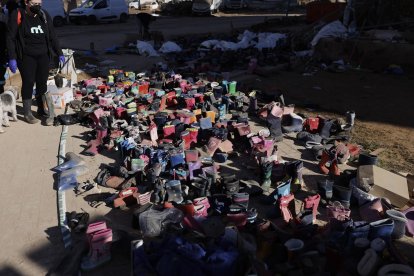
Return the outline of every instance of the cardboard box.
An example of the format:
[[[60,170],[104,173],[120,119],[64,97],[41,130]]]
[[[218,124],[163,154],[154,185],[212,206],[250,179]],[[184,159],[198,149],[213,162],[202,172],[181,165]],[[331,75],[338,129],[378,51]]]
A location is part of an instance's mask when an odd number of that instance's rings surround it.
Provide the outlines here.
[[[372,165],[366,165],[358,167],[358,172],[357,176],[359,183],[363,183],[372,186],[370,193],[371,194],[378,197],[385,197],[389,199],[393,205],[401,208],[407,204],[410,200],[410,195],[412,191],[409,190],[408,179],[402,176],[388,171],[379,167]]]
[[[68,87],[64,87],[60,88],[56,91],[50,92],[54,106],[57,109],[64,109],[67,103],[68,103],[75,99],[74,98],[73,92],[72,88]]]

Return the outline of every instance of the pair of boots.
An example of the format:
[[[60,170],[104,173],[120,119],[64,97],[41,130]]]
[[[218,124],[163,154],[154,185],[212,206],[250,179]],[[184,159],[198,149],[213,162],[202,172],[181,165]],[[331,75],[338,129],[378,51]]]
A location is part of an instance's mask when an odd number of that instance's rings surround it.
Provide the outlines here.
[[[86,233],[88,237],[89,250],[87,255],[82,258],[81,265],[82,270],[87,271],[91,270],[111,260],[111,256],[110,247],[112,240],[113,236],[112,229],[107,228],[105,221],[101,221],[95,223],[89,224]]]
[[[48,126],[53,125],[53,123],[55,115],[54,108],[51,96],[49,93],[47,93],[36,97],[38,108],[37,115],[46,117],[45,124]],[[24,117],[26,121],[30,124],[34,124],[39,122],[39,120],[34,117],[31,110],[32,99],[23,100]],[[44,107],[45,103],[46,104],[48,110],[47,113]]]

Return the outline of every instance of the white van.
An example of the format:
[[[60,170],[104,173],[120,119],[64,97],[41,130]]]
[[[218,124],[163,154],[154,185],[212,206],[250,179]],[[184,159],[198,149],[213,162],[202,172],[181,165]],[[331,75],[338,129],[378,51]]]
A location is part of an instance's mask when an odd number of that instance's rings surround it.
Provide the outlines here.
[[[54,26],[59,27],[66,23],[67,17],[64,9],[63,2],[64,1],[48,0],[43,0],[42,3],[42,9],[46,10],[50,15],[53,21]]]
[[[115,21],[126,22],[128,19],[128,7],[124,0],[87,0],[78,8],[74,9],[69,12],[69,21],[78,24],[84,22],[91,24],[98,22],[108,22]]]

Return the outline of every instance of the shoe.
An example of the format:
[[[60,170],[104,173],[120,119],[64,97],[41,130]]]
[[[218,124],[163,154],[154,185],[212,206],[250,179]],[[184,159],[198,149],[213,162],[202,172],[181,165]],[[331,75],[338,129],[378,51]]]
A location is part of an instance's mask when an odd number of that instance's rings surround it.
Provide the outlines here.
[[[235,178],[222,178],[222,184],[224,191],[225,194],[229,196],[231,196],[234,194],[238,193],[240,189],[240,184],[238,179],[234,177]]]
[[[81,264],[81,269],[85,271],[90,271],[111,260],[111,256],[110,247],[112,240],[112,229],[105,229],[91,234],[89,249],[89,252],[86,258],[82,259]]]
[[[319,180],[317,184],[318,186],[318,193],[323,196],[321,197],[326,200],[330,200],[332,198],[333,194],[333,188],[334,182],[327,179],[326,180],[320,181]]]
[[[270,188],[271,184],[271,178],[273,166],[274,163],[272,162],[265,162],[267,163],[262,163],[261,167],[262,175],[262,179],[261,188],[262,188],[264,192],[268,192]]]
[[[60,172],[73,168],[73,167],[85,165],[85,161],[79,156],[72,152],[67,152],[65,156],[66,161],[63,163],[53,168],[52,170],[60,171]]]
[[[26,100],[23,100],[24,117],[27,123],[32,124],[38,123],[40,121],[34,117],[32,113],[31,108],[32,100],[30,99]]]
[[[366,250],[364,255],[358,264],[357,269],[359,275],[364,276],[374,275],[375,272],[380,261],[378,255],[376,251],[370,248]]]
[[[138,192],[138,188],[134,187],[130,187],[119,192],[117,197],[113,202],[113,204],[114,208],[118,208],[122,209],[128,207],[138,204],[137,199]]]
[[[352,194],[352,189],[350,188],[337,185],[333,185],[333,199],[340,202],[345,208],[349,208]]]
[[[247,211],[248,210],[249,200],[249,194],[245,193],[236,193],[232,195],[232,203],[236,205],[240,206],[245,210]]]
[[[391,219],[382,219],[384,220],[380,220],[370,223],[370,227],[369,238],[371,240],[378,238],[380,238],[386,241],[389,241],[393,232],[394,228],[394,221]]]
[[[294,193],[302,189],[303,183],[303,161],[297,160],[298,161],[293,161],[286,164],[286,171],[288,175],[292,178],[291,188],[293,193]]]
[[[192,179],[191,186],[191,187],[194,192],[194,197],[206,197],[207,195],[206,191],[208,186],[208,180],[202,177],[195,177]]]
[[[187,163],[189,174],[189,179],[192,180],[200,174],[201,172],[202,163],[201,162],[197,160],[196,162],[189,162]]]
[[[210,137],[210,138],[207,145],[203,147],[204,151],[206,151],[208,155],[212,157],[213,156],[215,152],[218,148],[221,142],[221,140],[217,138],[213,137]]]
[[[283,220],[287,223],[289,223],[293,218],[292,214],[290,210],[290,209],[294,210],[294,208],[292,208],[291,203],[294,203],[294,195],[292,194],[287,194],[289,195],[281,196],[278,200],[279,207],[282,215]]]
[[[288,115],[284,115],[282,118],[282,129],[284,133],[301,132],[303,128],[303,122],[304,122],[303,118],[298,115],[294,113],[292,113]]]
[[[277,117],[270,113],[267,117],[266,119],[268,126],[268,127],[270,130],[270,134],[272,138],[273,138],[275,142],[281,142],[283,139],[283,135],[281,125],[281,118],[279,117]]]
[[[267,204],[273,204],[278,201],[280,197],[287,196],[291,193],[291,178],[283,180],[281,182],[269,196],[267,196],[266,201]]]
[[[92,156],[98,154],[98,149],[102,144],[103,146],[103,140],[107,135],[107,129],[97,129],[96,139],[92,140],[87,143],[88,148],[84,151],[84,154]]]
[[[184,200],[182,194],[181,186],[181,182],[178,180],[171,180],[166,183],[166,190],[168,197],[168,201],[178,203],[178,204],[182,202]]]
[[[400,239],[405,236],[405,232],[407,223],[408,221],[404,213],[400,212],[396,210],[388,210],[385,212],[386,216],[394,221],[394,228],[391,237],[394,239]]]
[[[318,213],[318,208],[321,196],[318,194],[315,195],[306,197],[304,201],[304,209],[309,209],[312,211],[313,215],[313,219],[316,220],[316,217]]]
[[[309,141],[313,142],[318,143],[320,144],[322,141],[322,137],[318,134],[313,134],[306,131],[300,131],[296,136],[296,138],[300,141],[304,142],[305,143]]]

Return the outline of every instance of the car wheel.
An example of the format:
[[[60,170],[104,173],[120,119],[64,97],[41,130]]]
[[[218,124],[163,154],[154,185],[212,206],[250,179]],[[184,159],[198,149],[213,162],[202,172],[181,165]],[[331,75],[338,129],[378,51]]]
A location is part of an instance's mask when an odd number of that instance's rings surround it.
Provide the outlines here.
[[[64,22],[64,21],[63,17],[59,16],[55,16],[53,19],[53,24],[55,27],[59,27],[63,26]]]
[[[123,23],[127,22],[128,20],[128,15],[124,13],[123,12],[120,16],[120,22]]]

